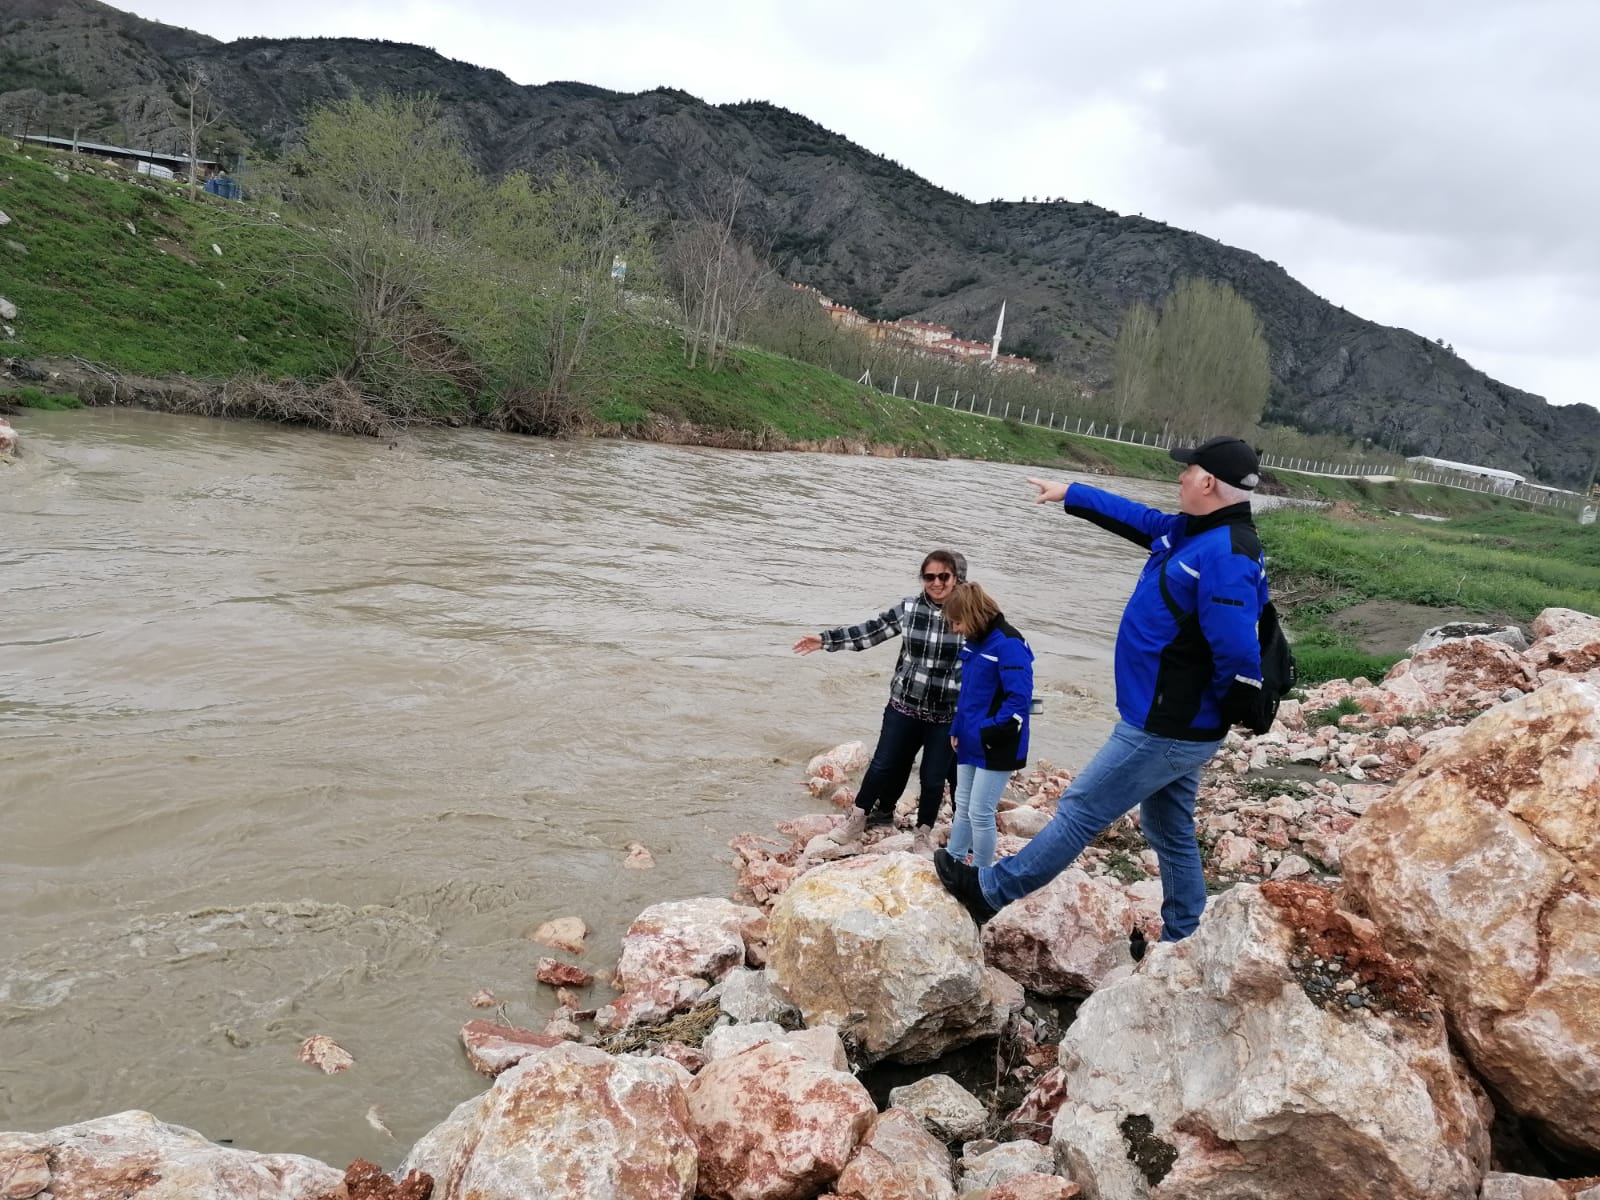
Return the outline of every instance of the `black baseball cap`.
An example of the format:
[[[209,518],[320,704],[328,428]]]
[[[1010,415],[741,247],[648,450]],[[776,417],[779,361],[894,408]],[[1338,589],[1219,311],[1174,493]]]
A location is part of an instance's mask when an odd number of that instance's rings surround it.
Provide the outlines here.
[[[1255,489],[1259,482],[1259,461],[1256,451],[1240,438],[1220,436],[1209,439],[1198,446],[1173,448],[1169,453],[1171,458],[1181,463],[1198,465],[1221,481],[1245,490]]]

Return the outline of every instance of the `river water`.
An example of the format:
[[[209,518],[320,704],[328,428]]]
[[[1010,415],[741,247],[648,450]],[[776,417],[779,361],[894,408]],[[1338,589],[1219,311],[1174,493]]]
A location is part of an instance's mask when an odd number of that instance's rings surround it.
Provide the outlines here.
[[[734,875],[727,839],[815,807],[800,785],[804,760],[838,741],[874,738],[898,642],[862,654],[790,655],[799,634],[864,618],[911,591],[925,549],[956,547],[1034,645],[1045,712],[1035,723],[1034,756],[1076,767],[1110,727],[1110,643],[1141,552],[1029,499],[1025,467],[703,450],[614,442],[553,442],[476,432],[434,432],[389,444],[248,423],[101,409],[16,417],[24,454],[0,475],[0,1130],[38,1129],[135,1107],[249,1149],[304,1152],[341,1165],[359,1154],[392,1165],[412,1141],[485,1084],[466,1064],[457,1039],[475,989],[493,990],[514,1022],[542,1026],[553,997],[534,982],[533,928],[550,917],[579,914],[593,929],[585,966],[610,969],[628,921],[656,900],[730,893]],[[356,1057],[352,1071],[327,1077],[295,1059],[300,1040],[330,1034]],[[1173,487],[1119,480],[1123,493],[1170,506]],[[620,868],[631,841],[654,852],[655,870]]]

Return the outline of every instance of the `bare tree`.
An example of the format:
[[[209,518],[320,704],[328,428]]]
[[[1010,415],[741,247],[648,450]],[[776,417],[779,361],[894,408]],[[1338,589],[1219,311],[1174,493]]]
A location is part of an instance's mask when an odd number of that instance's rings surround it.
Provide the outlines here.
[[[745,315],[759,303],[773,271],[751,248],[734,237],[734,225],[748,177],[743,177],[721,198],[702,202],[700,211],[676,228],[670,245],[669,262],[676,277],[685,319],[685,360],[692,369],[703,359],[710,370],[718,368]]]
[[[203,70],[197,67],[190,67],[180,85],[187,102],[188,197],[196,200],[198,191],[197,175],[200,138],[205,129],[216,123],[220,116],[208,87],[208,79]]]

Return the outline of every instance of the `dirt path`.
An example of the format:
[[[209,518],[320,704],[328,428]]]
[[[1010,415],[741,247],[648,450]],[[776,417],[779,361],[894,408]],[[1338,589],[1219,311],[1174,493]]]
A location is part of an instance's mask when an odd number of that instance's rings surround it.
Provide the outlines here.
[[[1400,656],[1419,639],[1424,630],[1456,622],[1490,622],[1498,624],[1517,624],[1503,614],[1477,612],[1458,607],[1439,608],[1382,600],[1368,600],[1341,611],[1327,618],[1328,625],[1335,630],[1352,635],[1363,653]]]

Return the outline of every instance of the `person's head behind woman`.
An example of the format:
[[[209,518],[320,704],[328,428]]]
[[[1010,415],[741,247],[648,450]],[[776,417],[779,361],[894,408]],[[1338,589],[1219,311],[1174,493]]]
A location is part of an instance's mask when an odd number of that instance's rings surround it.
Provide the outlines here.
[[[953,630],[968,637],[977,637],[987,632],[1002,612],[998,604],[979,584],[963,582],[952,588],[943,605],[945,623]]]
[[[959,556],[948,550],[936,549],[926,555],[920,569],[920,576],[924,591],[930,601],[942,605],[953,587],[964,578],[965,559],[958,562]]]

